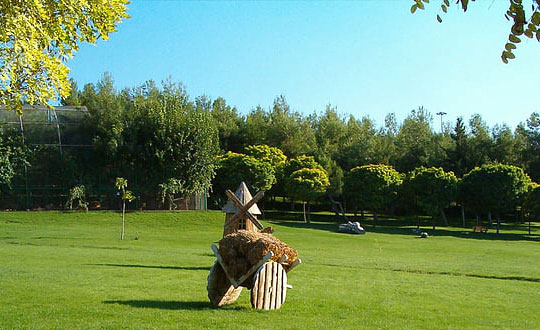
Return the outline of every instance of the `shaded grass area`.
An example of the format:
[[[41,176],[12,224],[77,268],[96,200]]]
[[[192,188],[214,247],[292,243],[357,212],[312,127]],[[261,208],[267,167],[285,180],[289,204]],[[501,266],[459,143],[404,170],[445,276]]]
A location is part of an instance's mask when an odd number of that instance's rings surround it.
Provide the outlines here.
[[[35,213],[0,213],[0,329],[137,329],[198,328],[205,329],[342,328],[347,329],[368,328],[407,329],[430,328],[497,328],[536,329],[540,323],[540,238],[537,223],[532,236],[526,235],[520,226],[507,226],[501,235],[472,233],[470,229],[449,227],[430,231],[429,239],[419,239],[410,231],[414,223],[408,219],[385,219],[375,228],[363,222],[369,234],[360,236],[337,233],[337,222],[329,221],[330,213],[315,213],[311,225],[297,221],[297,213],[266,212],[266,222],[276,229],[275,235],[297,249],[304,263],[289,274],[289,282],[295,288],[287,292],[287,301],[280,310],[267,312],[250,309],[249,291],[244,291],[236,304],[217,309],[210,305],[206,296],[206,276],[215,259],[208,246],[220,239],[224,216],[221,212],[188,212],[130,212],[126,218],[126,240],[120,241],[120,215],[113,212],[68,213],[51,212]]]

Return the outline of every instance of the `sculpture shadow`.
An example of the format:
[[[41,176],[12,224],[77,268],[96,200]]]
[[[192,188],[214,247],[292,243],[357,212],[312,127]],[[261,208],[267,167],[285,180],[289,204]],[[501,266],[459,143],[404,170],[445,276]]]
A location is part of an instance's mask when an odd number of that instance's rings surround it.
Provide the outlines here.
[[[138,268],[161,269],[184,270],[201,270],[208,271],[212,268],[211,267],[203,266],[172,266],[154,265],[150,265],[130,264],[89,264],[87,265],[96,266],[116,267],[133,268]]]
[[[166,310],[183,310],[196,311],[218,309],[209,302],[203,301],[178,301],[156,300],[109,300],[107,301],[103,301],[104,304],[115,304],[128,306],[136,308],[150,308]],[[224,310],[246,310],[246,307],[238,306],[225,306],[220,308]]]
[[[215,308],[208,302],[196,301],[174,301],[152,300],[110,300],[108,301],[103,301],[104,304],[116,304],[128,306],[138,308],[149,308],[169,310],[200,310],[211,309]]]

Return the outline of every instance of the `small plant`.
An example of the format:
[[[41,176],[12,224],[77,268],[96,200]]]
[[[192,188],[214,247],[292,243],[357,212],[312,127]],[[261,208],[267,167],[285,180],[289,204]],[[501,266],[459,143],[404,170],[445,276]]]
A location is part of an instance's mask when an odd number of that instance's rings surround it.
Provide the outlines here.
[[[135,198],[131,191],[127,190],[126,191],[127,185],[127,180],[123,178],[119,177],[117,177],[115,183],[116,188],[120,191],[122,200],[122,223],[121,240],[125,239],[124,238],[125,226],[125,207],[126,201],[130,202],[134,200]]]
[[[88,202],[86,202],[86,198],[85,197],[86,193],[86,189],[84,185],[77,185],[70,189],[69,193],[68,200],[66,203],[65,208],[69,208],[69,210],[73,210],[73,202],[78,201],[78,208],[84,209],[86,213],[88,210]]]
[[[159,184],[159,194],[161,199],[161,203],[164,204],[166,200],[168,203],[169,210],[177,210],[177,205],[174,201],[174,196],[182,191],[183,184],[180,180],[173,178],[169,178],[166,183]]]

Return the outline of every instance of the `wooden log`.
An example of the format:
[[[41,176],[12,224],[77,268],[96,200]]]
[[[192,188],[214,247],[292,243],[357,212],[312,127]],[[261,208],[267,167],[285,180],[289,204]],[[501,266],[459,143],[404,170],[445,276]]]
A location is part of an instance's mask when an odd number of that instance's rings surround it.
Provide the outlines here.
[[[219,262],[216,262],[211,269],[207,279],[207,287],[208,297],[211,303],[215,306],[222,306],[230,304],[236,301],[240,295],[242,287],[238,288],[234,288],[231,284],[226,275]]]

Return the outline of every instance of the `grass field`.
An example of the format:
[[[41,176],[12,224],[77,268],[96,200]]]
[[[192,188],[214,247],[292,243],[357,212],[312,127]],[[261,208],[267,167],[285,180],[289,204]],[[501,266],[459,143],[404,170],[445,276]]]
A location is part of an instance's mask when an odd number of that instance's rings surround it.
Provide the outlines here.
[[[274,329],[278,328],[327,329],[385,328],[390,329],[464,329],[477,328],[540,329],[540,231],[537,223],[532,236],[525,235],[524,228],[512,231],[505,227],[502,235],[470,233],[470,229],[446,228],[430,233],[429,239],[419,239],[405,226],[379,226],[374,229],[367,226],[368,235],[358,236],[336,233],[336,224],[321,222],[306,224],[288,220],[296,217],[277,213],[268,215],[276,236],[298,250],[304,263],[289,274],[289,281],[295,288],[287,292],[287,301],[278,311],[259,311],[251,309],[248,292],[244,291],[237,303],[217,310],[209,304],[206,294],[206,278],[214,259],[209,246],[220,238],[224,214],[212,211],[203,211],[129,213],[126,217],[126,240],[120,241],[120,214],[112,212],[68,213],[51,212],[31,213],[0,213],[0,329],[154,329],[181,328]]]

